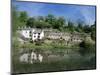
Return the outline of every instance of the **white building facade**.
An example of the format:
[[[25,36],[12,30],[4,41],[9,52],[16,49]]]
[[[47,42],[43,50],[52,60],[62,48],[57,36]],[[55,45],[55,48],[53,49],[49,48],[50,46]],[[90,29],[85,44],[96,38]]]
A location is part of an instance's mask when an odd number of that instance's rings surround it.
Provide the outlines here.
[[[40,29],[30,28],[24,28],[22,29],[18,29],[18,32],[20,36],[19,38],[24,41],[29,41],[29,39],[32,39],[32,41],[40,40],[44,38],[44,31]]]

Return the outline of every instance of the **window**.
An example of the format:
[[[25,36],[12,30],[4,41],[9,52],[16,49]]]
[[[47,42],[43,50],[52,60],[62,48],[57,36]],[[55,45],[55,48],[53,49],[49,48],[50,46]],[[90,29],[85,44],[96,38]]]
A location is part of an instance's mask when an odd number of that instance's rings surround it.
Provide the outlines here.
[[[33,32],[29,31],[30,34]]]
[[[39,33],[38,33],[39,35],[41,34]]]
[[[40,36],[37,37],[40,38]]]

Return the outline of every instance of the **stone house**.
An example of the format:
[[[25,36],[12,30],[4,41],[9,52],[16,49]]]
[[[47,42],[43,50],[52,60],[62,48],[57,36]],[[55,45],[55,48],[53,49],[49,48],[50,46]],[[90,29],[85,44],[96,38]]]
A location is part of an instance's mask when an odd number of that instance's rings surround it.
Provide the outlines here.
[[[55,40],[58,39],[62,39],[66,41],[77,42],[81,42],[84,38],[84,34],[77,33],[73,33],[61,32],[55,32],[51,31],[53,32],[49,32],[45,34],[45,37],[49,39]]]
[[[71,43],[71,44],[74,43],[72,44],[77,43],[79,43],[83,41],[86,36],[87,35],[85,35],[81,33],[75,32],[71,33],[65,32],[56,31],[47,29],[43,29],[29,28],[20,28],[19,27],[18,32],[20,35],[19,37],[20,41],[27,42],[31,39],[33,42],[39,40],[44,39],[42,38],[53,40],[57,41],[55,40],[64,40],[66,44]]]

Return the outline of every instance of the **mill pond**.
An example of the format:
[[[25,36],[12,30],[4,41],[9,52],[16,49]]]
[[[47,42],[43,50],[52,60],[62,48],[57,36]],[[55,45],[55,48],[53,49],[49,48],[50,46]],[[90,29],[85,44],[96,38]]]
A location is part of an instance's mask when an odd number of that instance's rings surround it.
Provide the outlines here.
[[[13,64],[14,62],[13,67],[14,65],[13,69],[14,71],[12,72],[16,73],[20,73],[35,72],[42,72],[42,71],[46,72],[57,71],[76,70],[82,70],[95,69],[95,64],[96,66],[95,60],[96,62],[95,55],[94,53],[90,54],[82,55],[80,54],[79,49],[65,49],[53,51],[54,50],[47,50],[45,51],[40,49],[38,50],[34,50],[30,49],[26,50],[24,49],[20,49],[22,50],[18,50],[18,54],[16,54],[14,55]]]

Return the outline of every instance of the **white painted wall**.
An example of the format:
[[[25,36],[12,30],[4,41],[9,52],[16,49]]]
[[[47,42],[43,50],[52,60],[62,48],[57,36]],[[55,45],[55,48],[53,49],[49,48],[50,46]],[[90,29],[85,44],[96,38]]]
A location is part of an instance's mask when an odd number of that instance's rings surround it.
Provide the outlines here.
[[[36,29],[32,28],[34,29],[23,29],[18,31],[20,34],[26,38],[31,38],[30,35],[30,31],[32,34],[32,40],[34,41],[38,39],[43,39],[44,37],[44,31],[42,31],[41,30],[40,35],[37,33],[33,33],[38,30]],[[38,37],[39,36],[41,37]]]
[[[26,30],[22,30],[21,29],[20,34],[26,38],[30,38],[30,30],[26,29],[28,30],[24,29]]]
[[[43,39],[44,37],[44,31],[42,31],[40,35],[40,39]]]
[[[32,37],[33,42],[34,41],[37,40],[38,36],[38,33],[34,34],[33,32]]]

